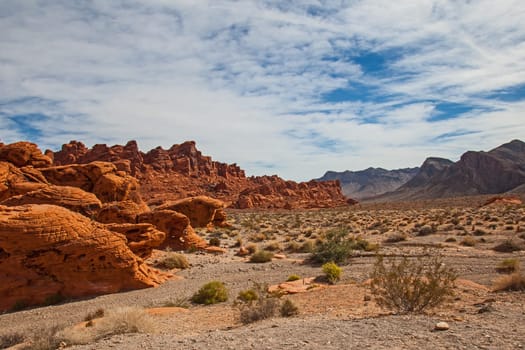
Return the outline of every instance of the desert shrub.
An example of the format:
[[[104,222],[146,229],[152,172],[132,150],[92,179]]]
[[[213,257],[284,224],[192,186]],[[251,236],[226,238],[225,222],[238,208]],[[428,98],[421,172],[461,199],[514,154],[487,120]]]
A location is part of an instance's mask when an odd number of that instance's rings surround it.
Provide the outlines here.
[[[287,298],[282,304],[279,311],[280,311],[280,315],[283,317],[289,317],[297,315],[299,313],[299,309],[297,305]]]
[[[311,253],[314,251],[315,247],[314,241],[310,240],[306,240],[301,246],[299,250],[299,252],[304,253]]]
[[[220,238],[216,237],[213,237],[209,239],[209,245],[212,246],[220,247],[221,242]]]
[[[326,235],[326,240],[322,241],[314,250],[312,253],[311,258],[313,262],[323,264],[328,262],[332,262],[340,264],[345,263],[351,255],[353,250],[352,245],[353,241],[348,238],[348,232],[344,229],[330,230]]]
[[[240,302],[247,303],[252,302],[258,299],[259,297],[259,295],[257,291],[253,289],[249,289],[241,291],[240,291],[237,297],[237,300]]]
[[[296,274],[293,274],[291,275],[287,278],[288,283],[289,282],[298,280],[302,279],[300,278],[302,277]]]
[[[322,270],[325,274],[326,279],[327,279],[330,284],[334,284],[341,279],[342,270],[338,265],[333,262],[329,262],[322,265]]]
[[[445,239],[445,242],[449,242],[449,243],[453,242],[457,242],[457,239],[454,237],[449,237]]]
[[[436,228],[433,224],[432,226],[428,225],[423,225],[425,226],[420,227],[418,231],[418,235],[421,236],[429,235],[434,233],[436,232]]]
[[[180,298],[172,299],[164,301],[162,304],[163,307],[174,307],[185,308],[189,308],[190,306],[188,298],[182,297]]]
[[[216,281],[211,281],[200,288],[192,297],[192,302],[199,304],[203,304],[208,305],[226,301],[228,298],[228,294],[227,290],[225,286],[222,282]]]
[[[257,245],[253,244],[248,244],[246,247],[246,248],[250,254],[252,254],[256,252],[257,250]]]
[[[54,325],[45,327],[33,330],[32,334],[30,338],[30,344],[22,348],[25,350],[53,350],[58,348],[63,339],[58,333],[64,327],[60,325]]]
[[[286,246],[285,250],[289,252],[300,252],[301,246],[301,244],[295,241],[290,241]]]
[[[511,252],[518,251],[522,250],[522,246],[519,244],[509,239],[499,244],[492,248],[494,251],[501,252]]]
[[[470,236],[466,236],[460,243],[462,245],[472,247],[476,245],[477,243],[476,239]]]
[[[256,283],[254,283],[252,290],[256,293],[257,297],[256,299],[238,303],[237,306],[240,310],[240,320],[243,324],[247,324],[275,316],[279,308],[280,301],[272,295],[267,292],[267,285]]]
[[[5,349],[21,343],[25,341],[25,338],[23,334],[19,333],[10,333],[12,334],[8,334],[0,336],[0,349]]]
[[[156,327],[152,318],[144,309],[133,307],[124,307],[107,311],[103,317],[92,323],[91,327],[83,329],[76,327],[71,327],[65,328],[60,331],[55,333],[55,338],[68,345],[79,344],[86,344],[107,337],[119,334],[136,333],[151,333],[155,331]],[[55,346],[49,349],[56,349]]]
[[[91,321],[91,320],[103,317],[105,313],[104,309],[100,308],[92,312],[88,313],[84,318],[84,321]]]
[[[503,276],[498,279],[494,282],[493,291],[497,292],[500,291],[525,291],[525,276],[518,268],[518,270],[508,275]]]
[[[249,261],[253,263],[263,263],[271,261],[273,257],[273,253],[263,250],[259,250],[252,254]]]
[[[514,272],[518,270],[520,265],[519,260],[514,258],[508,258],[510,259],[505,259],[500,262],[496,267],[496,271],[500,273],[510,273]]]
[[[485,230],[477,228],[477,229],[474,230],[472,234],[475,236],[482,236],[487,234],[487,232]]]
[[[267,251],[277,251],[281,250],[281,245],[277,242],[273,242],[266,245],[265,245],[263,249]]]
[[[161,260],[154,265],[157,267],[163,269],[175,269],[173,268],[184,269],[189,268],[190,265],[186,257],[182,254],[178,253],[170,252]]]
[[[407,239],[407,235],[405,233],[397,232],[398,233],[394,233],[387,237],[384,241],[384,243],[395,243],[399,242],[404,241]]]
[[[401,313],[420,312],[427,308],[434,307],[442,303],[449,297],[453,295],[454,282],[457,276],[454,270],[445,266],[438,255],[411,261],[406,257],[397,262],[393,260],[388,267],[385,264],[382,256],[378,256],[371,275],[371,290],[375,297],[378,304]]]

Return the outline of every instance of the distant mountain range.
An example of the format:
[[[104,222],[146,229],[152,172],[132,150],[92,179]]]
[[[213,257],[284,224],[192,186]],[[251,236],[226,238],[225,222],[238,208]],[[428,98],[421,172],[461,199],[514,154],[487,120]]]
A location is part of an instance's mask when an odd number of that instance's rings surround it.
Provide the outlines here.
[[[514,193],[525,194],[525,143],[519,140],[514,140],[487,152],[481,152],[468,151],[456,162],[441,158],[427,158],[420,168],[393,170],[376,169],[370,168],[362,171],[352,172],[328,172],[319,180],[337,179],[341,182],[341,186],[344,194],[357,199],[375,201],[400,201],[488,194]]]
[[[381,168],[370,168],[359,171],[344,171],[342,172],[328,171],[320,178],[316,180],[320,181],[339,180],[341,185],[342,191],[345,196],[359,200],[383,194],[395,190],[413,178],[418,172],[420,168],[409,168],[393,170],[388,170]]]

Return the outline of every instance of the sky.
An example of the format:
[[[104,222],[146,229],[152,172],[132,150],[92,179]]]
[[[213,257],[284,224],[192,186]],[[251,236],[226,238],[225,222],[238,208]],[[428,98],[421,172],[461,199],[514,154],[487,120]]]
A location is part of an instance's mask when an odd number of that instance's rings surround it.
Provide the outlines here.
[[[239,164],[250,175],[277,174],[287,179],[306,180],[322,176],[325,171],[359,170],[373,166],[391,169],[418,166],[430,155],[455,160],[467,150],[489,150],[513,139],[525,140],[525,1],[495,0],[456,1],[438,0],[301,0],[276,1],[270,0],[53,0],[0,0],[0,142],[33,141],[43,149],[59,150],[62,144],[77,139],[90,147],[96,143],[123,144],[134,138],[142,151],[195,139],[202,153],[222,162]]]

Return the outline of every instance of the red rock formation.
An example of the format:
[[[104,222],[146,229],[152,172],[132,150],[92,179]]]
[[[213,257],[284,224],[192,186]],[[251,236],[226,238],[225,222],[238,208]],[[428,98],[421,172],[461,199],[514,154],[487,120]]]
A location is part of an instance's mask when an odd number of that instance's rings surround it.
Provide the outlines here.
[[[60,206],[79,213],[85,216],[90,217],[94,216],[101,208],[101,203],[95,195],[84,191],[79,188],[66,186],[58,186],[50,185],[43,188],[20,195],[12,197],[0,202],[0,204],[10,206],[17,206],[27,204],[51,204]]]
[[[174,250],[185,250],[190,248],[205,249],[208,245],[206,241],[196,234],[192,227],[191,227],[189,218],[185,215],[172,210],[156,210],[151,212],[141,214],[137,217],[138,222],[152,224],[160,230],[166,233],[166,238],[160,247],[163,248],[169,247]]]
[[[521,199],[517,196],[509,195],[505,195],[507,196],[496,196],[489,199],[481,206],[498,205],[522,205],[523,203]]]
[[[128,239],[122,234],[108,230],[105,226],[64,208],[50,205],[27,205],[15,207],[0,206],[0,279],[2,283],[0,287],[0,310],[8,310],[18,303],[33,305],[43,303],[47,298],[57,295],[68,297],[78,297],[155,286],[164,281],[168,276],[148,267],[128,246]],[[154,241],[153,246],[157,243],[159,234],[149,236]],[[142,237],[147,243],[149,237]]]
[[[56,185],[77,187],[89,192],[93,193],[104,203],[116,201],[121,201],[130,200],[145,208],[145,204],[142,200],[140,193],[140,187],[138,181],[134,178],[122,172],[119,172],[114,164],[107,162],[93,162],[88,164],[77,164],[45,168],[39,169],[45,178],[51,183]]]
[[[101,209],[98,213],[96,219],[98,222],[105,223],[136,223],[138,215],[145,212],[149,212],[135,202],[127,200],[127,201],[116,202],[112,202],[103,204]]]
[[[49,166],[52,164],[52,160],[48,157],[42,154],[42,153],[36,144],[28,142],[17,142],[10,144],[0,146],[0,161],[6,161],[11,163],[18,167],[21,167],[30,165],[36,168]]]
[[[33,173],[37,170],[25,167],[20,169],[15,167],[13,164],[6,162],[0,162],[0,201],[6,200],[7,198],[43,188],[48,186],[47,182],[44,178],[42,182],[40,178]]]
[[[127,171],[134,175],[140,181],[143,198],[151,205],[159,205],[169,200],[176,200],[203,195],[223,200],[226,205],[241,208],[261,207],[266,208],[304,208],[329,207],[346,205],[346,198],[342,195],[339,184],[333,181],[320,184],[316,182],[299,183],[283,180],[276,176],[251,177],[247,178],[243,170],[235,164],[227,164],[214,161],[197,150],[195,142],[191,141],[173,146],[167,150],[158,147],[146,153],[138,151],[136,143],[132,140],[125,146],[115,146],[97,145],[88,150],[81,142],[72,141],[63,146],[61,151],[55,153],[55,164],[85,163],[89,161],[99,160],[110,161]]]
[[[145,260],[151,256],[153,248],[158,248],[165,241],[166,233],[158,230],[153,225],[145,223],[136,224],[120,223],[121,224],[113,223],[105,226],[109,231],[116,232],[123,234],[128,240],[127,245],[132,252]]]
[[[219,200],[204,196],[199,196],[197,197],[192,197],[166,203],[158,207],[159,210],[168,209],[184,214],[190,219],[191,226],[196,227],[205,227],[210,224],[216,224],[219,226],[224,226],[225,215],[222,210],[224,207],[224,203]],[[218,211],[220,213],[216,215]]]

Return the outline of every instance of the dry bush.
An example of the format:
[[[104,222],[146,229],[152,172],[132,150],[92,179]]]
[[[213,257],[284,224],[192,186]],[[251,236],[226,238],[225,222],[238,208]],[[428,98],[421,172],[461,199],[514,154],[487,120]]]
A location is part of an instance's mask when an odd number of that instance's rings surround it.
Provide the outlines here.
[[[88,313],[84,318],[84,321],[88,322],[94,319],[101,318],[103,317],[105,313],[104,309],[100,308],[92,312]]]
[[[500,262],[496,267],[496,271],[500,273],[511,273],[516,271],[519,270],[520,266],[519,260],[514,258],[508,258],[510,259],[505,259]]]
[[[353,241],[348,238],[348,231],[345,229],[338,229],[327,232],[325,240],[319,243],[312,253],[311,258],[312,262],[323,264],[329,262],[334,262],[340,264],[346,263],[348,259],[351,255],[353,250]]]
[[[372,281],[371,288],[378,304],[401,313],[421,312],[425,309],[437,306],[442,303],[449,297],[453,295],[454,282],[457,276],[454,270],[445,266],[442,262],[440,256],[431,256],[411,261],[405,257],[398,262],[392,260],[389,266],[386,267],[382,256],[378,256],[371,277]]]
[[[395,243],[399,242],[404,241],[408,238],[407,237],[406,233],[397,232],[388,236],[383,242],[386,243]]]
[[[8,334],[0,336],[0,349],[5,349],[21,343],[25,341],[25,338],[23,334],[19,333],[10,333],[12,334]]]
[[[240,311],[240,320],[243,324],[247,324],[275,316],[279,308],[280,301],[272,295],[267,292],[267,285],[265,285],[254,282],[254,286],[251,290],[258,296],[254,299],[253,297],[246,301],[238,299],[240,302],[236,304]]]
[[[470,247],[474,247],[477,243],[476,239],[475,239],[469,235],[462,240],[460,244],[466,246]]]
[[[251,256],[249,261],[253,263],[264,263],[269,262],[271,261],[273,257],[273,253],[264,250],[260,250],[258,251],[257,251]]]
[[[525,291],[525,276],[519,269],[513,273],[509,275],[503,276],[498,279],[494,282],[493,291],[497,292],[502,291]]]
[[[155,268],[156,267],[163,269],[168,269],[170,270],[176,268],[180,269],[184,269],[189,268],[190,265],[187,259],[184,255],[179,253],[169,252],[164,258],[155,264]]]
[[[518,251],[522,250],[522,245],[515,242],[509,239],[499,244],[492,248],[494,251],[501,252],[511,252]]]
[[[298,306],[289,299],[286,299],[282,304],[279,311],[280,311],[280,315],[283,317],[290,317],[299,314],[299,310]]]
[[[123,307],[107,311],[105,316],[92,323],[92,326],[83,328],[73,327],[66,328],[56,334],[56,337],[68,345],[77,344],[87,344],[112,335],[131,333],[154,333],[156,328],[153,318],[143,309],[134,307]]]
[[[29,340],[29,344],[23,347],[24,350],[52,350],[57,349],[62,342],[63,342],[63,338],[58,334],[60,330],[65,327],[61,325],[52,325],[52,326],[35,329]]]

